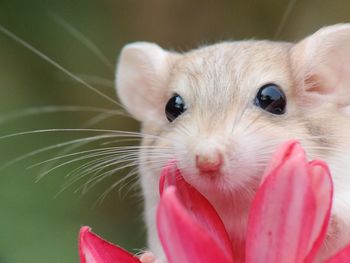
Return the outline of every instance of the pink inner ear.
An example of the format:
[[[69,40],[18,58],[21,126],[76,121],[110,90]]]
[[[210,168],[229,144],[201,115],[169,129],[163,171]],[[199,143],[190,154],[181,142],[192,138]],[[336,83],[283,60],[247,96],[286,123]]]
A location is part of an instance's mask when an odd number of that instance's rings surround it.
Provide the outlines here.
[[[301,101],[305,103],[312,104],[319,103],[323,101],[327,101],[340,106],[344,106],[350,104],[350,53],[348,48],[350,45],[350,24],[342,24],[323,28],[294,46],[291,51],[291,63],[297,85],[296,94]]]

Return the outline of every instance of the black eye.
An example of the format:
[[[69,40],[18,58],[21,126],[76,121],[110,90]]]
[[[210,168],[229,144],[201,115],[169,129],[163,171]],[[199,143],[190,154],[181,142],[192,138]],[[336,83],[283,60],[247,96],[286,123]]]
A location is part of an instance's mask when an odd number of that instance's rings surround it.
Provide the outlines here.
[[[167,102],[165,110],[166,116],[169,121],[170,122],[172,122],[174,120],[186,110],[185,104],[184,101],[180,95],[176,94],[174,94],[174,96]]]
[[[285,113],[286,107],[286,97],[284,93],[276,84],[270,84],[272,83],[264,85],[260,88],[255,98],[254,104],[259,107],[273,114],[280,115]]]

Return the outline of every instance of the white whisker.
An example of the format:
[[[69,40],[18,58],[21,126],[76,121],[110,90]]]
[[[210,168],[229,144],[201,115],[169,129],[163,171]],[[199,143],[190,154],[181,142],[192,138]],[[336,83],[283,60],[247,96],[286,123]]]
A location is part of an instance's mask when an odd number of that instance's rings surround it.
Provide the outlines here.
[[[284,29],[289,17],[290,17],[292,11],[296,4],[297,0],[290,0],[283,14],[282,18],[274,35],[274,39],[277,39],[281,34],[283,29]]]
[[[51,14],[51,15],[56,23],[62,27],[75,38],[79,41],[86,47],[94,54],[99,58],[101,62],[107,66],[113,73],[114,70],[114,66],[108,59],[101,51],[91,40],[86,37],[79,31],[69,23],[61,17],[56,14]]]
[[[1,32],[7,36],[28,49],[46,61],[50,64],[64,73],[69,76],[76,81],[94,92],[100,96],[104,98],[110,102],[118,106],[122,107],[122,105],[116,101],[100,91],[89,84],[65,68],[42,52],[37,49],[33,46],[16,35],[11,32],[1,25],[0,26],[0,32]]]
[[[19,162],[28,158],[47,151],[54,149],[59,148],[73,144],[84,142],[88,143],[91,142],[102,139],[111,137],[115,137],[115,135],[97,135],[99,136],[94,136],[86,138],[83,138],[72,140],[65,142],[48,146],[34,151],[28,153],[18,157],[6,163],[0,167],[0,169],[3,169]]]
[[[35,107],[22,110],[7,114],[0,116],[0,125],[6,122],[15,120],[16,119],[33,115],[64,112],[93,112],[109,114],[117,116],[117,115],[128,116],[125,111],[121,110],[113,110],[95,107],[83,106],[59,106],[51,105],[49,106]]]
[[[96,85],[102,87],[110,88],[114,88],[115,85],[113,80],[108,79],[98,76],[89,75],[83,74],[76,74],[76,75],[92,85]]]

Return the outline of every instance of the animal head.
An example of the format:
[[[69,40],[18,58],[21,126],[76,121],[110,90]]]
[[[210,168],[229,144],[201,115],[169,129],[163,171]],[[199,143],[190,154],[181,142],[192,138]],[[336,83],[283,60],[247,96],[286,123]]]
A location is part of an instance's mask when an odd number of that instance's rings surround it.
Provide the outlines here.
[[[119,97],[124,106],[137,120],[141,121],[145,135],[144,142],[148,147],[143,150],[145,159],[142,165],[164,163],[166,158],[177,158],[180,169],[184,170],[188,181],[201,189],[210,189],[214,186],[223,191],[233,191],[241,189],[247,189],[247,185],[256,185],[263,170],[272,153],[281,142],[292,138],[300,140],[311,156],[329,156],[332,149],[340,143],[338,135],[344,131],[336,125],[347,119],[350,96],[350,25],[344,24],[324,28],[296,44],[280,42],[260,41],[247,41],[225,42],[204,47],[182,54],[165,50],[153,43],[141,42],[125,45],[120,56],[116,76],[116,86]]]

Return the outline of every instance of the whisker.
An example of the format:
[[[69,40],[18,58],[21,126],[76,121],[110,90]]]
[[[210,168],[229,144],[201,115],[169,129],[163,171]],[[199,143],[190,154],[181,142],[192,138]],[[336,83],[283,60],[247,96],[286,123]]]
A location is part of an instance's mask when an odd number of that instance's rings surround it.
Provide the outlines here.
[[[126,112],[123,110],[113,110],[95,107],[83,106],[62,106],[48,105],[50,106],[37,107],[29,108],[18,111],[0,116],[0,125],[6,122],[14,120],[19,118],[26,117],[32,115],[52,113],[65,112],[96,112],[114,115],[117,116],[117,115],[128,116]]]
[[[121,104],[116,101],[92,86],[62,66],[54,60],[50,58],[45,54],[37,49],[33,46],[16,35],[11,32],[1,25],[0,26],[0,32],[1,32],[16,42],[27,48],[29,50],[47,62],[64,73],[69,76],[76,81],[89,89],[105,99],[110,102],[120,107],[124,107]]]
[[[248,102],[247,104],[246,102],[242,108],[241,108],[240,112],[237,112],[237,114],[235,116],[232,127],[231,132],[233,133],[235,129],[240,122],[247,111],[249,106]]]
[[[191,133],[189,129],[184,125],[182,124],[184,123],[179,122],[177,126],[175,127],[175,131],[176,130],[183,133],[184,135],[191,136]]]
[[[113,73],[114,70],[114,66],[95,44],[89,39],[86,37],[79,31],[69,23],[61,17],[56,14],[50,14],[50,15],[56,23],[62,27],[70,34],[80,42],[99,58],[101,62],[107,66]]]
[[[134,187],[139,186],[139,178],[137,176],[133,175],[131,177],[130,175],[127,181],[129,181],[123,184],[119,187],[118,192],[120,199],[124,200],[126,196],[128,196],[131,191]],[[125,188],[128,187],[128,188],[123,196],[122,194],[124,188]]]
[[[98,76],[89,75],[83,74],[76,74],[76,75],[92,85],[95,85],[108,88],[114,88],[115,85],[113,81],[109,79]]]
[[[104,121],[112,117],[114,117],[114,114],[108,113],[102,113],[95,116],[95,117],[91,119],[82,126],[84,128],[89,128],[102,122],[103,121]]]
[[[105,154],[114,153],[114,151],[113,147],[109,147],[109,148],[96,149],[92,149],[83,151],[76,152],[54,157],[29,166],[28,169],[31,169],[46,163],[58,160],[65,158],[74,156],[79,155],[90,153],[98,153]],[[88,158],[92,155],[86,155],[84,157]]]
[[[59,132],[89,132],[106,133],[110,133],[115,135],[115,137],[119,137],[121,138],[125,137],[134,138],[153,138],[166,141],[172,143],[174,142],[174,139],[167,138],[160,136],[151,134],[147,134],[142,132],[134,132],[128,131],[114,130],[102,129],[80,128],[76,129],[70,128],[62,129],[56,128],[58,129],[43,129],[14,133],[2,136],[0,136],[0,140],[9,139],[14,137],[21,136],[46,133]]]
[[[82,127],[85,128],[89,128],[94,125],[96,125],[101,122],[108,118],[113,117],[107,112],[102,112],[101,114],[96,116],[89,121],[85,123]],[[66,148],[61,151],[58,152],[56,156],[63,155],[63,154],[71,152],[71,151],[89,143],[89,141],[82,141],[82,142],[74,144],[69,147]],[[49,165],[45,165],[39,173],[42,173],[46,170],[51,169],[55,162],[51,163],[47,164]],[[121,141],[125,142],[127,141],[131,141],[131,139],[128,139],[130,140],[124,138],[123,140],[113,140],[116,141],[121,142]],[[140,140],[138,139],[133,139],[133,141]]]
[[[96,132],[100,133],[104,132],[105,133],[109,133],[118,134],[118,136],[123,137],[121,136],[130,137],[138,137],[142,138],[145,134],[136,132],[121,131],[104,129],[92,129],[84,128],[72,129],[74,128],[61,129],[57,128],[59,129],[44,129],[28,131],[20,132],[2,136],[0,136],[0,140],[11,138],[13,137],[26,135],[37,134],[55,132]],[[154,135],[146,135],[151,137]],[[162,138],[158,136],[154,137],[160,138]]]
[[[87,166],[83,168],[85,169],[81,170],[82,176],[84,173],[84,176],[88,174],[94,173],[96,175],[101,171],[106,169],[106,168],[125,163],[132,166],[134,165],[136,166],[142,164],[149,164],[152,162],[150,161],[144,161],[139,157],[138,153],[133,153],[135,154],[129,154],[121,156],[109,156],[109,158],[105,158],[106,161],[95,164],[96,162],[92,163],[88,166]],[[171,155],[164,153],[158,154],[160,153],[158,153],[150,155],[154,158],[157,158],[156,162],[159,162],[160,159],[169,159]],[[96,178],[91,179],[95,181]]]
[[[92,160],[84,164],[73,170],[73,171],[66,175],[67,179],[69,177],[70,179],[64,184],[63,185],[62,189],[65,189],[76,182],[80,181],[83,177],[84,178],[90,174],[99,172],[101,168],[100,166],[110,162],[112,157],[108,156],[104,156],[106,157],[101,157],[95,160]]]
[[[114,174],[119,171],[130,167],[135,166],[138,164],[138,160],[134,162],[128,163],[122,166],[119,166],[111,170],[98,175],[93,177],[82,186],[83,190],[83,193],[85,193],[94,186],[101,181],[106,178]],[[154,161],[148,161],[145,163],[150,164],[155,163],[159,163],[158,159]]]
[[[253,126],[262,116],[262,113],[258,114],[256,118],[255,118],[246,125],[247,126],[243,128],[243,130],[248,131],[249,131],[249,128]],[[257,130],[253,131],[256,132],[256,131]],[[263,127],[262,125],[261,127]]]
[[[90,142],[88,141],[82,141],[82,142],[70,145],[57,153],[57,154],[52,157],[53,158],[60,156],[62,156],[70,153],[75,149],[77,149],[83,146],[88,144]],[[52,168],[58,162],[54,161],[51,161],[53,162],[49,162],[40,169],[38,173],[39,173],[39,175]],[[38,177],[37,180],[40,180],[40,177]]]
[[[279,37],[282,32],[283,28],[284,29],[289,17],[290,17],[292,11],[296,4],[297,0],[290,0],[283,14],[282,18],[276,31],[273,38],[276,39]]]
[[[132,167],[137,165],[137,161],[122,165],[124,166],[119,166],[115,168],[100,174],[96,176],[94,176],[90,179],[81,187],[82,189],[82,193],[84,194],[93,187],[100,182],[106,178],[114,174],[119,171],[123,170],[127,168]]]
[[[126,164],[123,166],[118,166],[115,170],[114,168],[113,173],[115,172],[140,163],[140,161],[138,161],[138,151],[133,154],[134,156],[131,155],[132,159],[124,159],[126,160],[121,159],[119,155],[114,156],[110,156],[108,151],[104,153],[90,154],[90,155],[77,158],[67,161],[56,166],[47,171],[46,171],[38,176],[38,180],[40,180],[44,177],[51,172],[71,163],[86,159],[98,157],[98,156],[109,155],[104,159],[109,161],[110,162],[114,162],[110,165],[116,165],[122,163],[129,162],[132,160],[137,160],[130,164]],[[89,172],[89,173],[86,172],[80,176],[73,179],[72,182],[73,183],[83,177],[84,177],[93,172],[90,167]],[[162,155],[157,157],[164,157],[164,153]],[[97,169],[99,165],[104,165],[105,163],[101,164],[100,164],[96,167]],[[97,160],[105,160],[101,158]],[[106,168],[106,164],[103,168],[104,169]]]
[[[83,138],[72,140],[62,143],[52,145],[33,151],[18,157],[8,162],[1,166],[0,165],[0,170],[15,164],[19,162],[28,158],[44,152],[47,151],[54,149],[63,147],[72,144],[83,142],[90,142],[102,139],[111,137],[115,137],[115,135],[97,135],[99,136],[94,136],[86,138]]]
[[[126,143],[124,142],[137,142],[138,140],[138,142],[142,139],[138,138],[133,138],[129,139],[125,138],[122,140],[112,140],[105,142],[101,143],[102,146],[106,146],[106,145],[118,143],[122,142]]]
[[[112,152],[98,152],[100,153],[91,154],[73,159],[59,164],[44,172],[40,174],[39,174],[38,178],[39,180],[46,176],[47,175],[55,170],[56,170],[62,167],[70,164],[76,162],[86,159],[92,158],[103,155],[108,155]],[[29,169],[30,169],[40,164],[36,164],[29,167]],[[43,161],[42,163],[44,163]]]
[[[121,181],[124,180],[126,180],[134,176],[136,177],[136,182],[138,181],[138,177],[136,176],[138,171],[137,168],[134,168],[121,180],[117,181],[108,188],[98,199],[96,203],[97,204],[101,204],[105,199],[110,192],[114,189],[120,185]],[[119,194],[120,196],[120,193]]]
[[[86,170],[89,171],[92,169],[96,170],[95,166],[99,167],[95,164],[98,164],[105,161],[105,160],[109,160],[112,158],[109,156],[103,156],[105,157],[100,157],[96,159],[90,161],[76,168],[67,174],[65,177],[70,179],[65,182],[62,187],[62,190],[64,190],[70,186],[84,177],[87,176],[87,172],[85,172]]]
[[[86,150],[67,154],[51,158],[32,165],[28,167],[28,170],[46,163],[65,158],[83,154],[92,153],[102,153],[121,154],[130,153],[134,153],[138,154],[140,149],[170,149],[170,147],[147,146],[146,146],[121,146],[117,147],[110,147],[95,149]],[[90,157],[90,155],[86,155],[85,157]],[[147,153],[151,155],[153,154],[151,153]]]

